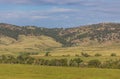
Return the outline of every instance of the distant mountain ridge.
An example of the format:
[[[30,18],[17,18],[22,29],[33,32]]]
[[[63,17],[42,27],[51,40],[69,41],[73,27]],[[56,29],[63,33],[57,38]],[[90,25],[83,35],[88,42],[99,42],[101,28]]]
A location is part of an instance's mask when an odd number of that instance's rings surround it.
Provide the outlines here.
[[[0,23],[0,33],[1,39],[3,35],[4,36],[12,38],[16,40],[18,40],[18,38],[20,35],[31,36],[40,36],[42,35],[47,36],[52,38],[56,41],[60,43],[64,46],[79,46],[79,45],[83,46],[90,45],[103,44],[107,45],[114,44],[120,44],[120,23],[103,23],[88,25],[79,27],[67,28],[63,29],[65,28],[47,28],[32,26],[23,26],[19,27],[21,26],[11,25],[13,24]]]

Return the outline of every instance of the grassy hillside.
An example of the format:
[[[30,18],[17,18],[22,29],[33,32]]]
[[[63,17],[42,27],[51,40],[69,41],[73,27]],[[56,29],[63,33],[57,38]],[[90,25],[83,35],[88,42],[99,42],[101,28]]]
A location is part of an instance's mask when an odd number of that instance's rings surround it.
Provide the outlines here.
[[[9,45],[15,43],[17,41],[15,39],[10,37],[4,36],[0,36],[0,45]]]
[[[82,52],[87,53],[91,55],[98,53],[102,54],[104,56],[112,54],[110,53],[115,53],[118,55],[120,55],[120,24],[118,23],[103,23],[88,25],[79,27],[69,28],[63,29],[65,28],[45,28],[33,26],[24,26],[22,27],[9,24],[1,23],[0,24],[0,54],[15,54],[21,52],[43,52],[50,51],[52,56],[58,56],[67,55],[76,56],[74,55],[79,54]],[[43,54],[41,53],[40,55],[44,55],[44,52]]]
[[[40,52],[46,50],[50,48],[54,48],[61,47],[61,44],[57,42],[52,38],[47,36],[42,36],[44,35],[40,36],[30,36],[20,35],[18,38],[18,40],[13,39],[9,37],[1,37],[0,41],[1,39],[0,50],[0,54],[18,54],[20,52]]]
[[[40,36],[28,36],[20,35],[17,42],[11,45],[12,46],[17,46],[19,48],[23,48],[23,46],[26,48],[39,48],[40,49],[49,48],[52,47],[50,48],[55,47],[60,47],[61,45],[61,44],[57,42],[52,38],[47,36],[42,36],[44,35]]]
[[[19,35],[32,36],[38,36],[42,35],[51,37],[57,41],[58,42],[59,42],[64,46],[82,46],[93,45],[97,45],[95,44],[101,45],[101,44],[105,46],[111,45],[115,43],[120,44],[120,23],[103,23],[88,25],[79,27],[69,28],[63,29],[65,28],[45,28],[32,26],[28,26],[22,27],[9,24],[1,23],[0,24],[0,35],[7,36],[15,39],[18,40],[19,36]]]
[[[119,72],[120,74],[120,70],[114,69],[98,69],[92,68],[94,69],[88,68],[80,68],[64,67],[50,67],[44,66],[43,68],[43,66],[27,65],[8,65],[0,64],[0,79],[119,79],[120,77]]]

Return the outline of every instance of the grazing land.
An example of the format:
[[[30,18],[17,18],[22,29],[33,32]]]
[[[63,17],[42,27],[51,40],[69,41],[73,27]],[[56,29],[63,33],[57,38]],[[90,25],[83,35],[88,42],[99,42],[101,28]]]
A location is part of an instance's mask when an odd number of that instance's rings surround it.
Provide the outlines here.
[[[70,56],[71,57],[67,56],[69,57],[57,56],[47,56],[49,57],[43,56],[33,56],[31,57],[37,58],[49,60],[56,59],[66,59],[70,60],[76,58],[80,58],[85,62],[87,62],[91,60],[96,60],[96,59],[101,61],[102,62],[108,61],[111,60],[119,60],[120,58],[120,56],[116,56],[112,57],[110,56],[106,56],[94,57],[96,56],[90,57],[82,57]]]
[[[72,56],[79,55],[83,52],[84,53],[86,53],[92,56],[93,56],[97,53],[101,54],[103,56],[110,56],[111,53],[116,53],[117,56],[120,56],[120,48],[119,50],[120,46],[120,45],[113,45],[111,46],[79,46],[73,47],[59,48],[52,49],[49,51],[52,57],[53,56],[59,56],[68,55]],[[41,56],[44,56],[44,53],[40,53]]]
[[[69,53],[71,56],[75,56],[76,54],[80,54],[81,52],[88,53],[92,55],[96,54],[94,53],[99,53],[103,55],[104,56],[112,54],[110,53],[115,53],[118,55],[120,55],[120,33],[120,23],[103,23],[88,25],[79,27],[69,28],[55,28],[49,29],[51,28],[45,28],[33,26],[27,26],[25,27],[8,24],[4,23],[0,23],[0,54],[13,54],[15,55],[20,53],[21,52],[36,52],[42,55],[43,54],[44,56],[44,52],[48,51],[51,52],[51,55],[54,56],[68,55]]]
[[[120,30],[120,23],[103,23],[95,24],[84,26],[72,28],[45,28],[33,26],[27,26],[25,27],[2,23],[0,23],[0,75],[0,79],[120,79],[120,74],[119,76],[120,70]],[[107,68],[109,69],[104,69]]]
[[[12,65],[0,64],[0,79],[119,79],[120,77],[119,72],[120,74],[120,70],[118,69],[103,69],[87,68],[83,68],[67,67],[53,67],[43,66],[27,65]]]

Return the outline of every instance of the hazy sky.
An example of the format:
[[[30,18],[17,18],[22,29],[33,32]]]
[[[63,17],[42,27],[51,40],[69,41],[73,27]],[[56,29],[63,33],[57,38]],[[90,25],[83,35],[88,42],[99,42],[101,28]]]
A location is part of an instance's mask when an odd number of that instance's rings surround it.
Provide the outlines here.
[[[8,23],[18,25],[34,25],[44,27],[72,27],[82,25],[97,23],[106,22],[120,22],[120,0],[0,0],[0,22],[4,23]]]

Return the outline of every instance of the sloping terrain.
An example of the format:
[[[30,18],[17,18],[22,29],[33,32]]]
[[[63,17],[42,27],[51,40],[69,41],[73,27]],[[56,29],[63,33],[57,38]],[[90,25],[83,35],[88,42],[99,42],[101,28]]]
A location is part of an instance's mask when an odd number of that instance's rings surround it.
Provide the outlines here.
[[[102,53],[100,52],[109,54],[108,53],[108,52],[113,53],[119,53],[120,41],[120,24],[118,23],[103,23],[88,25],[79,27],[69,28],[47,28],[32,26],[18,26],[9,24],[1,23],[0,24],[0,52],[1,54],[5,53],[9,53],[28,52],[37,52],[46,51],[50,51],[54,53],[58,53],[57,52],[62,55],[64,53],[68,52],[73,54],[73,52],[78,53],[85,51],[85,52],[92,53],[97,53],[95,52]],[[66,48],[63,47],[68,47]],[[64,48],[61,48],[62,47]],[[82,47],[84,48],[81,48]],[[55,49],[56,48],[58,49]],[[106,49],[103,49],[104,48]]]
[[[14,38],[6,37],[1,37],[0,42],[1,40],[0,47],[0,53],[3,54],[14,54],[22,52],[38,52],[38,54],[41,50],[42,51],[46,50],[50,48],[54,48],[61,47],[61,44],[57,42],[52,38],[47,36],[30,36],[20,35],[18,38],[18,40],[12,39]]]
[[[86,45],[94,45],[99,44],[110,45],[115,43],[119,43],[120,41],[120,24],[118,23],[102,23],[90,25],[78,27],[70,28],[62,29],[64,28],[51,28],[53,29],[39,27],[31,26],[26,26],[22,27],[8,24],[1,23],[0,26],[0,35],[5,36],[7,36],[15,39],[18,40],[19,35],[32,36],[38,36],[42,35],[51,37],[62,44],[64,45],[62,46],[70,46],[83,45],[81,46]]]
[[[73,28],[69,28],[64,30],[65,31],[60,32],[61,37],[68,42],[70,43],[68,44],[75,45],[79,45],[83,46],[88,45],[94,45],[99,44],[97,45],[101,44],[106,45],[111,45],[116,43],[120,43],[120,24],[114,23],[99,23],[101,24],[96,24],[85,26]]]

